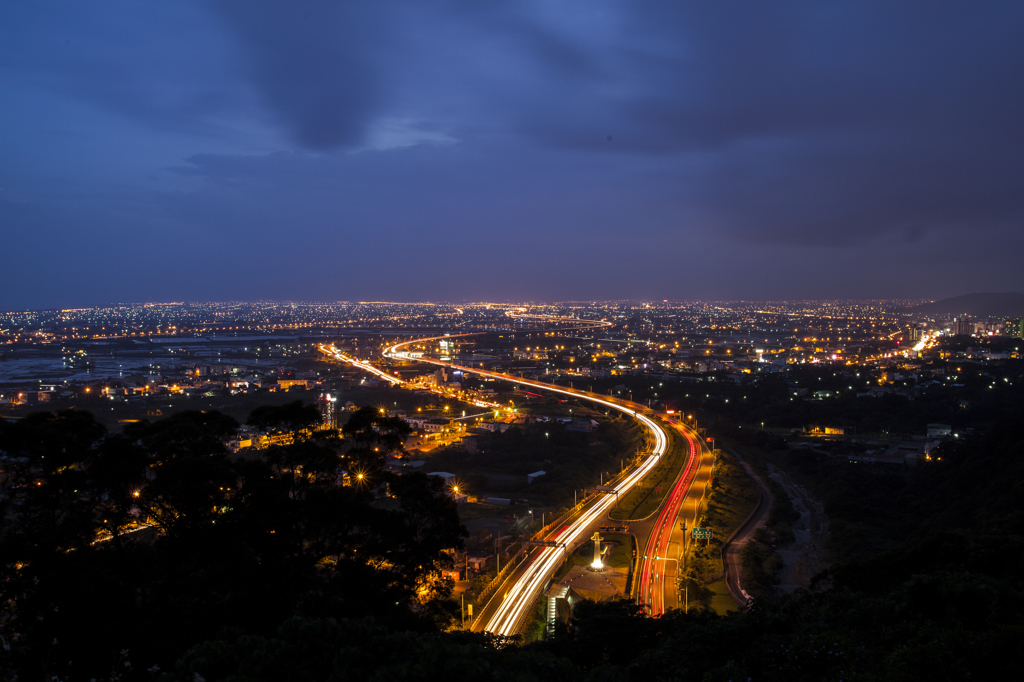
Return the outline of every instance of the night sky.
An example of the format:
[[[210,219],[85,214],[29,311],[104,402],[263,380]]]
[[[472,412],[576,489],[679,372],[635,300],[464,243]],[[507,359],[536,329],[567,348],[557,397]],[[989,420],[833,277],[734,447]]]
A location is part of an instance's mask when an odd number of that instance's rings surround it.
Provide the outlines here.
[[[117,302],[250,299],[307,300],[547,300],[632,298],[713,299],[927,297],[1024,288],[1024,3],[628,2],[380,2],[301,1],[39,2],[0,3],[0,309],[84,306]]]

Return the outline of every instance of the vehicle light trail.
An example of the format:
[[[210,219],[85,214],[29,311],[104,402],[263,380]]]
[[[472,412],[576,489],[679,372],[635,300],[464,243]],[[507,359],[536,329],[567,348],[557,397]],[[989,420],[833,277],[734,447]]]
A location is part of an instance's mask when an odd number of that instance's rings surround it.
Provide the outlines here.
[[[485,629],[496,634],[511,635],[517,633],[522,617],[528,613],[537,595],[564,559],[563,548],[548,547],[542,549],[536,558],[532,560],[523,575],[511,588]],[[655,436],[655,446],[651,455],[638,467],[615,485],[614,491],[619,494],[626,493],[655,467],[667,448],[667,435],[658,423],[646,415],[634,414]],[[599,496],[590,507],[583,510],[556,539],[570,546],[583,537],[587,528],[602,517],[616,501],[616,497],[612,495]],[[632,409],[603,400],[590,398],[590,400],[630,414]],[[579,397],[587,397],[575,393]]]
[[[319,345],[320,351],[336,359],[350,364],[362,370],[377,376],[395,385],[405,383],[402,379],[391,375],[375,367],[368,362],[354,358],[339,350],[334,346],[329,346]]]
[[[348,363],[361,370],[370,373],[383,379],[394,385],[404,385],[410,383],[400,378],[392,375],[377,368],[367,361],[362,361],[352,357],[339,350],[334,346],[328,346],[320,345],[319,348],[322,353],[341,361]],[[501,406],[495,403],[478,399],[466,400],[478,407],[496,408]],[[458,418],[452,420],[458,420],[467,418],[468,417]],[[435,391],[443,394],[443,392]]]
[[[638,574],[638,602],[650,607],[649,616],[658,616],[664,613],[665,576],[668,561],[679,561],[668,556],[671,538],[682,504],[699,468],[700,457],[697,456],[700,446],[692,434],[680,425],[674,424],[688,442],[690,453],[685,468],[676,481],[660,513],[649,539]]]
[[[929,346],[934,339],[931,335],[925,334],[911,350],[914,352],[919,353]]]
[[[650,431],[654,439],[654,445],[650,455],[642,463],[619,480],[613,489],[614,495],[601,495],[556,535],[556,539],[568,547],[581,540],[587,528],[603,516],[616,501],[617,496],[625,494],[655,467],[667,450],[668,434],[659,422],[641,412],[642,406],[626,401],[614,401],[586,391],[570,389],[494,372],[455,365],[451,363],[423,357],[413,359],[399,349],[412,344],[423,343],[450,337],[442,336],[416,339],[396,344],[383,351],[385,356],[398,359],[409,359],[452,368],[504,381],[580,398],[631,415]],[[487,631],[503,635],[515,635],[524,617],[528,615],[538,594],[564,559],[564,547],[543,547],[529,563],[521,576],[506,593],[501,603],[483,628]]]

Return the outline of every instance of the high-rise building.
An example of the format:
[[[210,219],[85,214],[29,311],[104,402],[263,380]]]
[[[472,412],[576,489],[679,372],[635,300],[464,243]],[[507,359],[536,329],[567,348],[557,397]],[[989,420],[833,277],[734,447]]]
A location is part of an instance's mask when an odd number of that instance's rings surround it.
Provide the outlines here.
[[[1017,319],[1007,320],[1005,326],[1005,335],[1013,338],[1024,339],[1024,318],[1015,318]]]
[[[970,335],[974,333],[974,321],[967,317],[963,317],[959,318],[955,318],[952,324],[952,328],[951,330],[954,335]]]
[[[327,429],[334,429],[338,428],[338,420],[337,397],[330,394],[321,394],[317,400],[317,404],[320,411],[321,419],[321,427]]]

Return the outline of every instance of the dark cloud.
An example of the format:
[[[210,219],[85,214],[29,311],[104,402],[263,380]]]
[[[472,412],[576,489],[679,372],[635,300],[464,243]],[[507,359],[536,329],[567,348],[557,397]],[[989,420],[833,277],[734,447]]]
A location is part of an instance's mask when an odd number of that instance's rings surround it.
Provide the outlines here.
[[[1024,247],[1024,90],[1018,82],[1024,69],[1024,6],[1019,3],[687,3],[647,2],[528,3],[185,0],[172,4],[8,3],[0,8],[0,130],[0,221],[18,234],[18,256],[5,249],[0,265],[22,273],[47,265],[57,273],[87,252],[143,264],[157,252],[191,263],[157,271],[138,266],[139,290],[172,299],[186,289],[202,299],[245,295],[243,273],[286,246],[295,254],[249,294],[301,298],[444,296],[600,297],[797,295],[816,277],[810,295],[945,295],[967,290],[1009,290],[1024,286],[1013,256]],[[3,292],[9,304],[77,295],[117,299],[118,278],[67,288],[58,273],[51,285]],[[471,284],[462,270],[486,259],[487,271],[509,275]],[[200,253],[222,253],[230,264],[210,270],[187,260]],[[424,283],[424,263],[452,263],[452,244],[466,248],[457,268],[435,268]],[[385,251],[394,266],[384,278],[368,254]]]
[[[247,53],[252,77],[266,101],[302,146],[314,149],[328,149],[360,142],[368,120],[379,104],[383,87],[376,51],[387,46],[387,12],[370,3],[333,3],[320,0],[301,0],[285,3],[256,3],[245,0],[210,0],[210,5],[226,19],[226,24],[237,33]]]

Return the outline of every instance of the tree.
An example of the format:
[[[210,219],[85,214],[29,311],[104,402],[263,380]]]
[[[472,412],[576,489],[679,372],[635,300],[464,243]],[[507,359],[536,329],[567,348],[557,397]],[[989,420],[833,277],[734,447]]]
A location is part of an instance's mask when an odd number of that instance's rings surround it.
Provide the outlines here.
[[[371,615],[396,627],[422,630],[447,627],[458,611],[450,599],[451,581],[441,579],[439,569],[451,563],[446,551],[460,546],[465,533],[452,500],[439,482],[421,475],[398,477],[376,472],[376,486],[341,486],[339,455],[327,445],[308,440],[257,452],[232,462],[221,441],[234,430],[235,421],[218,413],[189,412],[156,422],[131,425],[124,435],[110,435],[85,412],[36,415],[14,424],[0,423],[0,446],[7,455],[3,469],[17,472],[5,480],[0,505],[0,601],[6,605],[0,639],[12,647],[0,651],[0,677],[19,669],[25,677],[101,677],[123,648],[132,651],[132,662],[168,666],[181,651],[230,627],[268,636],[284,620],[294,616],[327,617]],[[384,420],[381,432],[372,427],[361,435],[363,444],[395,444],[401,426]]]
[[[366,476],[373,476],[382,471],[388,454],[395,452],[404,452],[404,444],[412,429],[406,421],[397,417],[388,417],[379,410],[369,407],[364,407],[351,415],[342,430],[343,435],[354,442],[354,446],[345,453],[350,462],[350,469]]]
[[[294,402],[279,406],[269,405],[257,407],[249,415],[246,423],[264,430],[283,430],[293,432],[314,428],[319,422],[321,418],[319,410],[316,405],[304,405],[302,399]]]

